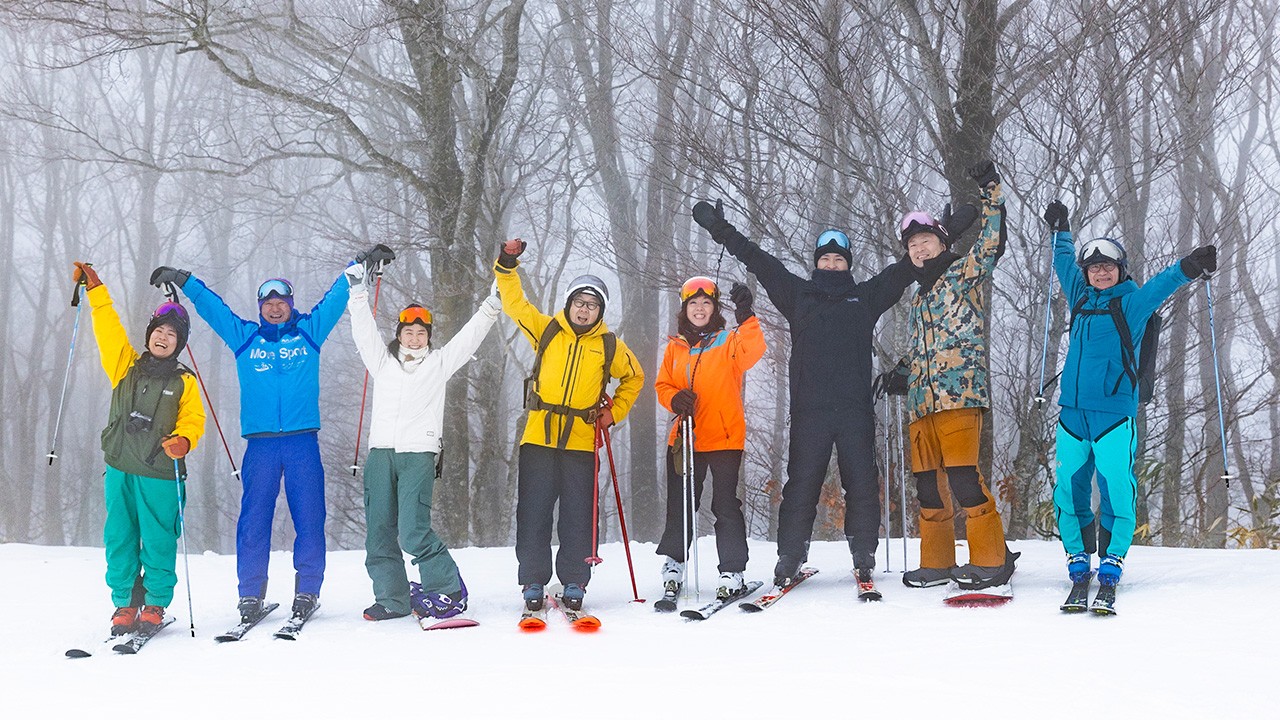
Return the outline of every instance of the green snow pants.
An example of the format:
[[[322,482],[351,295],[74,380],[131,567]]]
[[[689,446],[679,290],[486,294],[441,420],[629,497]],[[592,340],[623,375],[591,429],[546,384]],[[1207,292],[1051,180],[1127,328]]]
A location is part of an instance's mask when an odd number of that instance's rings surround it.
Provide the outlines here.
[[[431,519],[436,457],[434,453],[401,453],[385,448],[372,448],[367,456],[364,471],[364,500],[367,530],[365,566],[371,579],[376,601],[391,611],[409,613],[410,609],[408,580],[402,550],[412,556],[412,563],[418,565],[421,585],[426,592],[452,594],[461,589],[458,569],[446,546],[432,528]]]
[[[179,529],[179,489],[173,479],[159,479],[126,473],[108,465],[104,474],[106,520],[104,528],[104,540],[107,564],[106,581],[111,590],[113,604],[117,607],[130,607],[135,582],[141,571],[146,605],[169,607],[177,580],[175,569]],[[185,486],[181,489],[185,503]]]

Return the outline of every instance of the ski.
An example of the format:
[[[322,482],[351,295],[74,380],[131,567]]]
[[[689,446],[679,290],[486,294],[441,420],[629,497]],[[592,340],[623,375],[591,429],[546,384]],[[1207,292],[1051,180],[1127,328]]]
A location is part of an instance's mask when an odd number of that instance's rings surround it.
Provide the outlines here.
[[[692,620],[703,620],[707,619],[717,612],[730,605],[751,595],[763,586],[763,581],[750,581],[740,590],[723,599],[719,598],[696,609],[688,609],[681,612],[681,617]]]
[[[429,616],[416,618],[423,631],[473,627],[479,625],[478,621],[468,618],[457,616],[441,620]]]
[[[858,599],[864,602],[879,601],[882,599],[882,595],[875,586],[874,580],[869,572],[865,580],[858,578],[856,570],[855,577],[858,587]]]
[[[1089,592],[1093,573],[1089,573],[1089,575],[1080,581],[1073,583],[1072,587],[1068,596],[1059,609],[1065,613],[1082,613],[1089,609]]]
[[[556,586],[551,597],[551,604],[559,610],[562,615],[570,624],[572,628],[581,632],[595,632],[601,627],[602,623],[597,617],[584,610],[575,610],[567,606],[563,600],[562,589]]]
[[[664,584],[664,590],[662,598],[656,601],[654,606],[655,612],[665,613],[672,612],[678,609],[677,601],[682,586],[680,582],[676,581],[669,581]]]
[[[293,615],[287,623],[274,633],[274,638],[285,640],[296,640],[304,625],[320,606],[317,601],[306,615]]]
[[[819,572],[816,568],[806,567],[801,570],[799,575],[788,584],[784,586],[774,586],[769,592],[753,601],[739,603],[739,607],[745,612],[759,612],[771,606],[800,584]]]
[[[215,637],[215,642],[220,643],[240,641],[245,634],[259,623],[263,619],[280,606],[278,603],[272,603],[264,605],[259,613],[233,627],[227,631]]]
[[[65,653],[65,657],[75,659],[84,658],[93,656],[96,652],[102,649],[107,648],[128,640],[133,633],[124,633],[117,635],[110,635],[107,639],[99,641],[91,646],[96,649],[70,648]]]
[[[526,632],[536,632],[546,629],[546,616],[547,612],[545,596],[543,601],[539,603],[537,608],[530,608],[527,603],[523,611],[518,625],[521,631]]]
[[[1113,616],[1117,614],[1114,608],[1116,596],[1116,585],[1100,584],[1097,593],[1092,604],[1088,609],[1095,614],[1105,616]]]
[[[164,629],[175,621],[174,617],[170,616],[164,618],[160,625],[133,633],[128,639],[113,646],[113,651],[120,654],[137,654],[147,643]]]
[[[1013,599],[1012,587],[1008,583],[980,589],[966,589],[953,582],[949,587],[947,596],[943,599],[945,604],[955,607],[991,607],[1003,605]]]

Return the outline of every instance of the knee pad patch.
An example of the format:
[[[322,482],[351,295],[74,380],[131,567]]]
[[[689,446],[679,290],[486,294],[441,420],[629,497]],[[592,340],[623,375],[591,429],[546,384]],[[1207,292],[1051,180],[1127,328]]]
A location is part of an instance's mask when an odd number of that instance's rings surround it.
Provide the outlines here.
[[[965,466],[963,467],[947,467],[947,473],[952,493],[962,507],[971,508],[987,503],[988,498],[983,489],[976,466]]]
[[[938,487],[937,471],[932,470],[915,473],[917,484],[917,496],[921,508],[940,509],[944,507]]]

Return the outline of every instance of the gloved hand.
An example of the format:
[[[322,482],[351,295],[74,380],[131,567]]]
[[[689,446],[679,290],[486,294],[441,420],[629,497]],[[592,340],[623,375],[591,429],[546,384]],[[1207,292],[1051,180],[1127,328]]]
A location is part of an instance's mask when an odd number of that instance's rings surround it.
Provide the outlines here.
[[[381,268],[396,258],[395,254],[390,248],[383,244],[377,244],[371,248],[360,253],[356,257],[354,262],[366,265],[375,273],[381,272]]]
[[[1043,215],[1044,220],[1048,223],[1050,230],[1055,232],[1060,231],[1069,231],[1068,210],[1064,204],[1057,200],[1053,200],[1047,205]]]
[[[610,407],[603,407],[598,410],[595,423],[597,430],[605,430],[614,425],[614,419]]]
[[[365,264],[360,261],[356,261],[347,267],[344,271],[350,286],[350,293],[355,294],[367,293],[365,282],[367,272]]]
[[[516,267],[519,257],[527,247],[527,243],[518,237],[505,242],[502,247],[497,261],[500,266],[510,269]]]
[[[95,270],[87,263],[77,261],[73,263],[75,268],[73,275],[74,282],[84,284],[87,291],[99,286],[102,284]]]
[[[162,448],[168,457],[172,459],[179,459],[185,457],[189,452],[191,448],[190,441],[183,437],[177,435],[173,435],[165,438],[161,443]]]
[[[984,160],[968,168],[967,171],[970,177],[973,178],[980,188],[986,188],[992,185],[1000,183],[1000,178],[993,163],[989,160]]]
[[[735,307],[735,316],[736,322],[740,325],[747,319],[755,315],[753,308],[754,295],[750,289],[744,284],[739,282],[735,282],[732,287],[730,293],[730,299],[733,303]]]
[[[174,268],[167,266],[160,266],[154,270],[150,278],[150,284],[158,288],[162,287],[165,283],[171,283],[179,287],[183,287],[191,274],[189,271]]]
[[[672,411],[683,416],[690,416],[693,414],[697,395],[689,389],[685,388],[678,391],[672,398],[670,402]]]
[[[974,205],[967,203],[963,204],[953,212],[951,203],[946,203],[940,222],[947,232],[952,241],[956,239],[972,226],[979,216],[979,212]]]
[[[501,311],[502,307],[501,300],[496,280],[491,286],[490,292],[481,303],[490,308],[496,313]]]
[[[1188,278],[1194,279],[1206,277],[1217,270],[1217,251],[1215,245],[1206,245],[1195,249],[1187,256],[1180,261],[1180,265],[1183,272]]]
[[[722,200],[717,199],[713,207],[708,201],[700,201],[694,205],[692,212],[695,222],[705,229],[710,230],[719,223],[725,222]]]
[[[908,389],[909,369],[904,358],[892,368],[876,377],[873,383],[873,401],[877,401],[886,395],[906,395]]]

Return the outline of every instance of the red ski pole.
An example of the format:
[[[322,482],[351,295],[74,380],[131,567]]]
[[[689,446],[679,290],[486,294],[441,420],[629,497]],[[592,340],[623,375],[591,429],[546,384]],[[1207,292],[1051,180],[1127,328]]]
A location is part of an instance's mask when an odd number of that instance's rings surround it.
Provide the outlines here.
[[[602,443],[601,438],[602,431],[599,426],[594,426],[595,433],[593,453],[594,468],[593,473],[592,535],[592,554],[583,560],[588,564],[594,566],[603,562],[598,552],[598,528],[599,506],[599,477],[600,465],[598,451]]]
[[[611,444],[611,435],[608,429],[603,429],[603,434],[606,451],[608,458],[620,524],[633,592],[634,602],[645,602],[645,600],[639,597],[632,558],[629,545],[629,538],[624,517],[623,506]]]
[[[189,343],[186,347],[191,365],[202,391],[210,415],[213,419],[220,439],[232,469],[232,476],[238,478],[240,474],[226,440],[205,383]],[[172,303],[178,303],[178,294],[176,286],[172,283],[166,283],[163,293]]]
[[[358,462],[362,432],[363,419],[365,415],[365,406],[367,395],[367,389],[369,377],[369,371],[366,369],[364,376],[361,407],[359,416],[353,463],[350,468],[354,477],[359,469]],[[381,276],[381,272],[378,272],[375,287],[375,295],[372,310],[375,320],[380,292]]]

